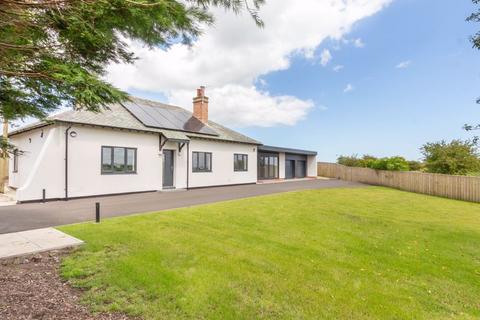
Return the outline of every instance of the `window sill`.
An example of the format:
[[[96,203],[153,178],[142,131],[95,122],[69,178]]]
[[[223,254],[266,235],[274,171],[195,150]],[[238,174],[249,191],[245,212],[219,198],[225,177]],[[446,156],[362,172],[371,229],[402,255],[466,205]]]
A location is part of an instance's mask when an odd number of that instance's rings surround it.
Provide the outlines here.
[[[135,175],[138,173],[136,172],[102,172],[101,175]]]

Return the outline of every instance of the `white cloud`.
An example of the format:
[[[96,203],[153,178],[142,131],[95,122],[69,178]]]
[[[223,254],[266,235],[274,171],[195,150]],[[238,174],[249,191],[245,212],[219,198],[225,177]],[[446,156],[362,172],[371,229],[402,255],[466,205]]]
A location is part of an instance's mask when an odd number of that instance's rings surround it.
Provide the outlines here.
[[[320,63],[322,66],[326,66],[330,61],[332,58],[332,56],[329,50],[328,49],[324,49],[321,54],[320,59]]]
[[[315,58],[315,48],[308,48],[303,50],[303,55],[305,58],[310,60]]]
[[[222,124],[228,123],[234,126],[252,126],[267,127],[279,125],[293,125],[297,122],[305,118],[309,109],[313,107],[313,102],[309,100],[304,101],[295,97],[286,95],[282,96],[273,96],[264,91],[260,91],[254,87],[249,87],[229,84],[218,88],[212,88],[209,92],[209,101],[221,101],[221,104],[216,103],[209,106],[209,112],[216,115],[215,120]],[[192,92],[189,90],[175,90],[168,97],[170,102],[177,105],[190,105],[192,98]]]
[[[403,69],[408,68],[411,64],[411,60],[406,60],[408,61],[403,61],[396,65],[396,68],[399,69]]]
[[[353,41],[354,46],[358,48],[362,48],[365,47],[365,44],[361,38],[358,38],[354,40]]]
[[[354,47],[358,48],[362,48],[365,47],[365,44],[361,38],[353,39],[340,38],[339,43],[346,45],[350,45],[351,43]],[[339,49],[340,49],[340,46],[335,47]]]
[[[354,86],[350,84],[346,84],[348,85],[344,88],[343,92],[346,93],[350,92],[354,90]]]
[[[333,67],[333,71],[336,72],[338,72],[342,70],[343,68],[344,70],[344,66],[342,65],[337,65]]]
[[[177,103],[186,108],[191,109],[191,100],[198,85],[206,85],[210,100],[211,118],[227,125],[247,126],[252,125],[292,125],[305,118],[314,103],[286,94],[274,95],[255,87],[256,80],[269,73],[289,69],[292,56],[299,53],[308,59],[313,59],[316,48],[327,38],[342,39],[356,22],[376,13],[387,5],[392,0],[331,0],[327,1],[311,0],[298,1],[292,0],[267,1],[260,14],[265,23],[265,28],[259,29],[246,14],[238,16],[220,9],[214,11],[216,22],[214,26],[205,29],[205,33],[191,48],[177,43],[167,50],[156,49],[151,50],[136,43],[130,43],[138,58],[135,65],[111,65],[107,79],[124,90],[133,89],[160,93],[168,97],[170,103]],[[325,54],[325,64],[332,58]]]
[[[268,85],[267,81],[265,79],[259,78],[258,80],[257,78],[257,82],[261,85],[260,86],[264,87]]]

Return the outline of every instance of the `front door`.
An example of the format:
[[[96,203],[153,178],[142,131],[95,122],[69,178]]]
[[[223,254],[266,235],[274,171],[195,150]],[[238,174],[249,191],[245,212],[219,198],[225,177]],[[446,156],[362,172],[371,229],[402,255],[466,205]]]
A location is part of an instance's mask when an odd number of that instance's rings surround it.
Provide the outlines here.
[[[164,150],[163,152],[164,156],[163,177],[163,187],[166,188],[173,188],[174,186],[174,151],[172,150]]]

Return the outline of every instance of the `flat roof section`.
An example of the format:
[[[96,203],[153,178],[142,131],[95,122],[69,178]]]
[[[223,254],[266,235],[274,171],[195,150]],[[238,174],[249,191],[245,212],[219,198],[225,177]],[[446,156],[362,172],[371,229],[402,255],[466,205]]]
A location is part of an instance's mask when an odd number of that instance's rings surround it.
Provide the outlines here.
[[[304,150],[289,148],[280,147],[272,146],[262,145],[258,147],[258,151],[263,152],[261,151],[268,152],[280,152],[294,154],[303,155],[307,155],[316,156],[318,152],[314,151]]]

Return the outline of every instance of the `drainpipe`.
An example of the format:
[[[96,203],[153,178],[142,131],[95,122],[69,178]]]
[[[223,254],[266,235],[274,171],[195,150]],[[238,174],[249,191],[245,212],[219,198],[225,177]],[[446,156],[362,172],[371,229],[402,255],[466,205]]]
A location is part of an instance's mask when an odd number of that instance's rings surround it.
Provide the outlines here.
[[[66,129],[65,134],[65,201],[68,201],[68,147],[69,137],[68,139],[70,129],[73,127],[71,125]]]
[[[187,144],[187,167],[186,184],[186,188],[188,191],[189,187],[189,154],[190,156],[189,147],[189,141]]]

